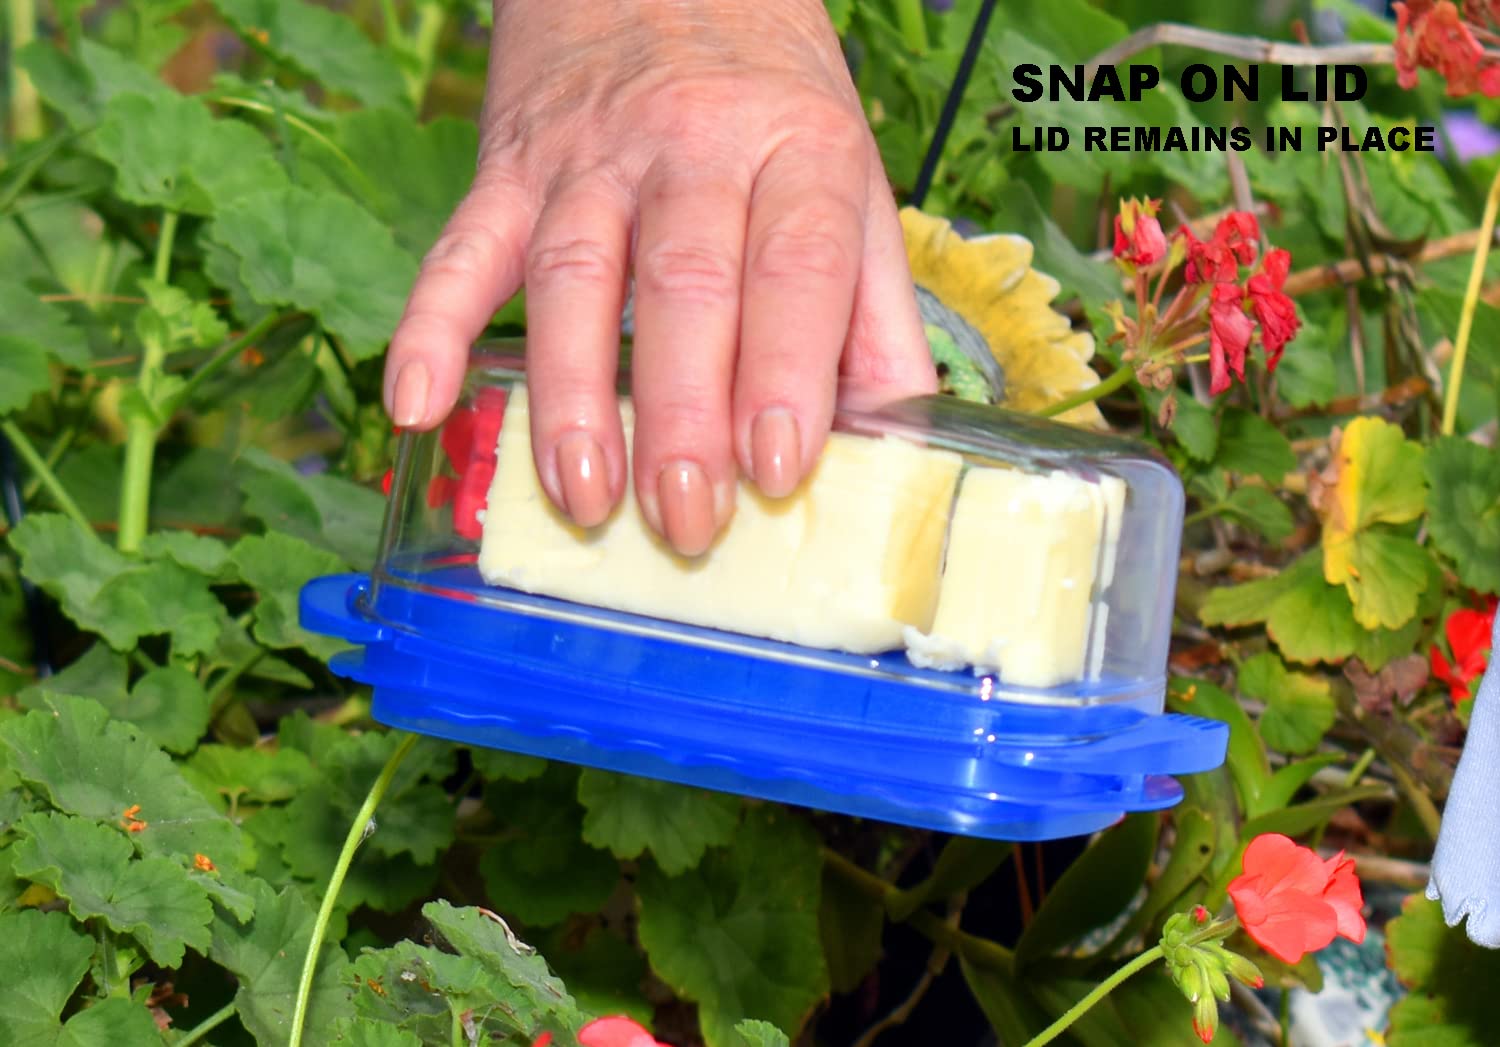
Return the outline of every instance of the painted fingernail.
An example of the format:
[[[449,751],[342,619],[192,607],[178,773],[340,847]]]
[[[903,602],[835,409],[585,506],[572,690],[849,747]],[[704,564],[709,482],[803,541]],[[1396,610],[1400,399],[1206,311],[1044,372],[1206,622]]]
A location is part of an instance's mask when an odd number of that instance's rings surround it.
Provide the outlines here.
[[[658,494],[664,537],[683,556],[696,556],[705,551],[712,542],[716,532],[714,494],[706,475],[698,464],[688,461],[675,461],[664,466],[659,474]]]
[[[800,436],[796,418],[791,411],[780,407],[771,407],[760,412],[753,422],[751,440],[753,479],[761,491],[769,497],[779,498],[791,493],[800,481]]]
[[[607,518],[612,508],[603,452],[596,440],[586,432],[574,432],[566,435],[559,443],[556,453],[558,474],[567,513],[580,526],[586,528],[596,526]]]
[[[418,424],[427,414],[431,378],[427,366],[421,360],[413,360],[403,365],[397,376],[392,395],[392,420],[397,426],[406,427]]]

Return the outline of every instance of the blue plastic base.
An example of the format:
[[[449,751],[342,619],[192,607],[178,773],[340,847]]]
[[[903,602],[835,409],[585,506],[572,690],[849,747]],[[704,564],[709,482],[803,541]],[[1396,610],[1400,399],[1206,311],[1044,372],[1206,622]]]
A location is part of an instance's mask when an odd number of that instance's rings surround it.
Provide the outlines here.
[[[899,674],[832,672],[813,658],[747,656],[730,644],[688,643],[620,619],[620,627],[567,620],[565,603],[511,593],[513,607],[486,606],[437,592],[383,585],[379,607],[370,607],[370,581],[362,576],[338,576],[314,580],[302,592],[303,627],[362,645],[333,659],[334,671],[374,687],[373,716],[387,725],[465,743],[848,814],[966,835],[1015,840],[1039,840],[1086,834],[1110,825],[1128,812],[1169,807],[1183,795],[1172,775],[1211,770],[1224,760],[1228,727],[1215,721],[1143,711],[1128,703],[1076,707],[1020,705],[915,686]]]

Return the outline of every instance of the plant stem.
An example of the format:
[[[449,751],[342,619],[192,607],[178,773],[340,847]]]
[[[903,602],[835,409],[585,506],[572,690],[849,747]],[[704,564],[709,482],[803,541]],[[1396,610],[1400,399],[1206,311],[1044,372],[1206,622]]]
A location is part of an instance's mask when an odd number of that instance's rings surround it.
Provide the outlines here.
[[[36,478],[50,495],[60,510],[86,530],[92,531],[92,524],[68,493],[46,461],[39,453],[26,435],[12,419],[0,420],[0,431],[10,442]]]
[[[1013,970],[1013,955],[1009,950],[995,942],[963,932],[951,926],[926,909],[919,909],[903,920],[930,940],[945,946],[979,966],[1006,972]],[[864,869],[839,853],[828,848],[822,848],[822,855],[826,866],[864,894],[885,906],[899,890],[880,877]]]
[[[174,404],[179,405],[186,402],[199,386],[242,352],[264,338],[266,334],[290,317],[300,315],[294,314],[270,314],[237,337],[223,344],[188,377],[185,383],[173,397]]]
[[[236,1013],[235,1004],[231,1001],[185,1034],[183,1038],[176,1040],[173,1047],[189,1047],[201,1040],[209,1033],[222,1024]]]
[[[1120,984],[1164,955],[1161,945],[1156,945],[1120,968],[1097,986],[1071,1007],[1050,1026],[1027,1043],[1026,1047],[1037,1047],[1050,1042],[1060,1035],[1080,1017]]]
[[[1075,393],[1066,398],[1043,409],[1038,413],[1043,417],[1055,417],[1082,405],[1099,400],[1126,385],[1135,375],[1134,367],[1124,363],[1108,377],[1091,387]]]
[[[117,547],[121,552],[132,553],[139,551],[149,525],[150,490],[156,441],[160,430],[159,422],[143,407],[148,404],[152,412],[158,407],[155,395],[166,354],[166,346],[155,336],[145,338],[137,386],[137,391],[145,402],[130,413],[127,423],[127,434],[118,523]],[[153,279],[164,284],[170,275],[171,258],[178,221],[178,213],[168,210],[163,213],[153,267]]]
[[[929,50],[929,45],[922,0],[895,0],[895,14],[902,38],[909,50],[918,55],[924,54]]]
[[[1454,433],[1460,393],[1470,337],[1483,281],[1488,252],[1493,237],[1498,210],[1500,210],[1500,170],[1491,181],[1487,196],[1455,341],[1441,425],[1441,433],[1446,436]]]
[[[257,665],[268,652],[263,648],[257,647],[255,651],[236,664],[227,668],[224,673],[207,692],[210,706],[210,720],[216,719],[228,704],[235,684],[242,676]]]
[[[301,1047],[317,962],[337,898],[355,853],[371,825],[373,815],[400,765],[418,740],[418,735],[408,733],[389,757],[358,811],[346,837],[315,920],[303,965],[293,1017],[289,1047]]]

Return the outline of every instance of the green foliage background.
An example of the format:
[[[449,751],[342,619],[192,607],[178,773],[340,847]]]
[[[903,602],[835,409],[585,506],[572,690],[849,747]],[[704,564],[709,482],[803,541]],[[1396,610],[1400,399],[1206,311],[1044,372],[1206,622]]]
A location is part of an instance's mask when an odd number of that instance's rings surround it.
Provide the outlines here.
[[[28,514],[2,533],[0,591],[0,1042],[16,1045],[286,1042],[318,909],[350,824],[401,741],[369,721],[367,695],[326,670],[339,645],[298,628],[296,594],[307,579],[372,563],[392,438],[378,401],[380,357],[415,270],[473,171],[485,41],[483,6],[457,0],[353,4],[340,13],[299,0],[149,0],[111,5],[13,0],[6,97],[11,129],[0,174],[0,429],[20,455]],[[1494,449],[1500,322],[1492,295],[1479,304],[1456,436],[1436,426],[1469,257],[1453,240],[1473,231],[1494,159],[1462,164],[1428,154],[1243,156],[1244,185],[1300,271],[1354,260],[1354,269],[1298,296],[1305,327],[1279,370],[1215,403],[1183,373],[1175,425],[1156,424],[1160,393],[1129,386],[1105,405],[1112,423],[1162,447],[1181,471],[1191,496],[1171,705],[1228,721],[1233,732],[1228,766],[1187,781],[1188,800],[1166,816],[1134,816],[1099,837],[1027,917],[1017,940],[995,942],[957,930],[962,899],[1027,849],[898,830],[423,739],[401,763],[333,906],[310,993],[305,1042],[377,1045],[571,1041],[589,1014],[630,1013],[676,1043],[816,1042],[816,1016],[873,983],[887,925],[903,923],[933,941],[932,966],[957,970],[1003,1043],[1020,1043],[1154,937],[1172,911],[1221,903],[1245,840],[1268,830],[1419,863],[1426,858],[1466,713],[1424,671],[1448,614],[1500,589],[1500,465]],[[927,209],[1032,240],[1079,324],[1097,323],[1121,287],[1101,250],[1117,196],[1162,196],[1178,221],[1211,216],[1234,203],[1233,168],[1215,154],[1011,153],[1011,126],[1110,124],[1324,124],[1330,115],[1307,103],[1189,105],[1169,86],[1138,104],[1011,103],[1008,70],[1016,61],[1081,63],[1162,14],[1141,0],[1000,5]],[[830,3],[893,183],[910,187],[978,3],[937,11],[905,0]],[[1388,1043],[1492,1044],[1495,1012],[1465,1004],[1486,970],[1415,895],[1390,933],[1394,968],[1416,990],[1394,1013]],[[1360,415],[1384,420],[1356,495],[1360,584],[1328,581],[1320,496],[1332,433]],[[1074,1043],[1189,1043],[1188,1008],[1163,977],[1139,976],[1076,1028]],[[1286,40],[1293,19],[1342,15],[1354,39],[1390,40],[1391,27],[1347,3],[1237,5],[1183,0],[1173,20]],[[1387,68],[1341,117],[1353,126],[1434,120],[1446,103],[1436,83],[1402,93]],[[59,673],[39,676],[23,585],[45,593]],[[1135,57],[1173,72],[1202,54],[1160,46]],[[1317,988],[1317,963],[1308,960],[1271,981]]]

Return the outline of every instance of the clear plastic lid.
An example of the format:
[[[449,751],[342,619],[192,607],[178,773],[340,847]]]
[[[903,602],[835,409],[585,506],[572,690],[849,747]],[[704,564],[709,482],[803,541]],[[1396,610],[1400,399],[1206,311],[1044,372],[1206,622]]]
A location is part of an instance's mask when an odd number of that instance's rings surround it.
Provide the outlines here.
[[[873,411],[839,410],[829,443],[812,476],[788,498],[770,501],[742,482],[735,516],[713,548],[693,561],[676,556],[643,522],[632,496],[601,526],[583,532],[549,504],[532,463],[523,358],[520,343],[487,343],[476,350],[459,406],[440,431],[401,435],[382,547],[363,612],[386,626],[421,633],[424,623],[407,618],[415,592],[555,620],[560,628],[586,626],[813,666],[836,676],[876,676],[931,692],[1026,703],[1077,705],[1123,703],[1146,713],[1162,710],[1183,506],[1182,485],[1166,461],[1141,444],[948,397],[915,398]],[[472,615],[470,635],[442,637],[455,647],[483,653],[494,640]],[[628,396],[621,396],[628,447],[632,416]]]

